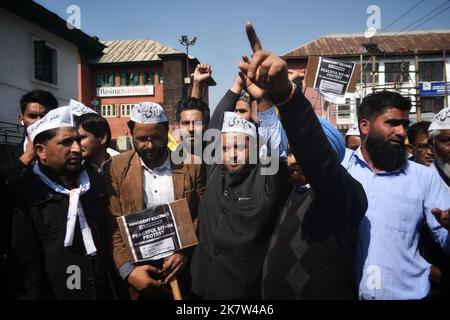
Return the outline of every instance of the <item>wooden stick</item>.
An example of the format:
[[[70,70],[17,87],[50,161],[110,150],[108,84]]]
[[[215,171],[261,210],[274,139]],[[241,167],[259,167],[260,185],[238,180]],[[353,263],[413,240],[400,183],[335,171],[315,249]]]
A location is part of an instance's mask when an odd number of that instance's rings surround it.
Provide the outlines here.
[[[176,278],[173,278],[170,282],[170,287],[171,285],[172,293],[175,301],[176,300],[182,300],[182,298],[178,283]]]

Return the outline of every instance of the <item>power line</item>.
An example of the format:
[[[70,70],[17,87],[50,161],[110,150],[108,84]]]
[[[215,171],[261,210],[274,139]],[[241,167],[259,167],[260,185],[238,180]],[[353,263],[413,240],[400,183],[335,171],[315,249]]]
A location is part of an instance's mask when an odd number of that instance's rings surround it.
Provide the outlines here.
[[[421,0],[408,10],[399,17],[386,27],[381,30],[380,32],[382,32],[386,30],[398,21],[403,17],[405,16],[419,5],[423,2],[425,1],[423,0]]]
[[[403,34],[406,34],[416,29],[424,24],[429,21],[438,16],[449,9],[450,9],[450,6],[448,7],[434,15],[430,18],[425,21],[414,28],[410,30]]]
[[[446,4],[450,2],[450,0],[448,0],[446,1],[440,5],[423,16],[416,20],[410,24],[405,28],[399,31],[395,34],[393,35],[395,36],[405,31],[409,28],[415,24],[428,16],[438,10]]]

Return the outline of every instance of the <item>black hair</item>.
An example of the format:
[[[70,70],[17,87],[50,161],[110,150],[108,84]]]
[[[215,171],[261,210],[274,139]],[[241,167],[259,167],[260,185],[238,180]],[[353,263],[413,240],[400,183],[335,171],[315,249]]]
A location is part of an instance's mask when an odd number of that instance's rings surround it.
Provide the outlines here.
[[[133,131],[135,126],[135,122],[131,120],[130,119],[127,123],[127,125],[129,129],[131,134],[133,134]],[[163,122],[159,124],[163,124],[167,132],[169,132],[169,122]]]
[[[203,121],[204,126],[208,126],[210,119],[210,111],[208,106],[202,99],[198,99],[193,97],[186,97],[188,98],[184,98],[180,101],[178,103],[176,107],[176,120],[179,124],[180,121],[181,113],[186,110],[197,110],[201,112],[202,113]]]
[[[431,123],[430,121],[420,121],[415,123],[408,128],[407,133],[408,140],[410,144],[414,144],[416,137],[420,134],[424,133],[428,134],[428,129]]]
[[[385,110],[389,108],[393,108],[409,112],[411,108],[411,102],[409,98],[404,97],[400,94],[396,92],[388,91],[380,91],[368,95],[362,100],[361,104],[358,109],[358,122],[363,119],[374,120],[378,116],[385,112]]]
[[[22,114],[25,112],[26,108],[29,103],[38,103],[44,106],[49,110],[50,110],[54,109],[58,107],[58,102],[52,93],[49,92],[44,90],[35,90],[30,92],[29,92],[22,96],[20,101],[20,105]]]
[[[57,133],[60,128],[56,128],[48,130],[47,130],[40,133],[35,137],[33,141],[33,145],[40,144],[47,144],[47,141],[53,138]]]
[[[92,133],[97,139],[106,135],[107,140],[105,146],[108,147],[110,143],[111,139],[111,132],[110,127],[106,119],[98,114],[94,113],[88,113],[80,116],[75,119],[77,127],[82,127],[86,131]]]

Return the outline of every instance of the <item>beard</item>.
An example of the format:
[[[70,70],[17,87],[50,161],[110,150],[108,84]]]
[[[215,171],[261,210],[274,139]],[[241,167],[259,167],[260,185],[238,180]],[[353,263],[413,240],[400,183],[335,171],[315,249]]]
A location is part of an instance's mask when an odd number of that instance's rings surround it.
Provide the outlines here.
[[[155,162],[160,160],[165,156],[166,152],[166,146],[154,146],[150,149],[146,149],[148,148],[142,149],[135,149],[140,157],[144,160],[144,162],[148,161],[151,162]]]
[[[450,178],[450,164],[446,162],[439,157],[436,157],[435,160],[436,160],[436,164],[440,169],[447,177],[448,178]]]
[[[407,161],[406,154],[406,148],[403,140],[398,144],[393,144],[388,141],[383,137],[375,133],[369,133],[365,142],[365,147],[369,154],[374,165],[379,169],[383,170],[387,172],[392,172],[398,170],[405,165]]]

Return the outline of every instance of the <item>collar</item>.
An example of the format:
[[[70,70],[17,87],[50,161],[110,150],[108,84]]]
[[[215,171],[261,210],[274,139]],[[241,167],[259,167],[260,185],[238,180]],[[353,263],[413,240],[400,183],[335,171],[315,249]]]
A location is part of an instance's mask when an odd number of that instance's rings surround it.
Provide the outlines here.
[[[308,184],[305,185],[297,186],[294,187],[294,191],[299,194],[303,194],[309,190],[310,189],[310,185]]]
[[[406,161],[404,166],[399,169],[395,171],[389,172],[383,170],[378,172],[374,172],[376,171],[367,163],[362,154],[361,147],[361,146],[354,152],[350,157],[349,163],[353,158],[357,159],[355,161],[359,162],[359,164],[373,172],[374,174],[385,175],[390,175],[397,174],[401,173],[406,174],[406,170],[408,166],[408,160]]]
[[[65,177],[59,175],[51,168],[45,165],[38,161],[36,162],[40,170],[47,178],[56,183],[70,190],[79,186],[80,181],[79,174],[77,178],[70,181]]]
[[[170,153],[168,153],[168,155],[164,163],[160,166],[153,169],[153,170],[147,167],[143,160],[139,157],[141,164],[142,168],[150,172],[165,170],[169,170],[170,172],[171,168]]]

